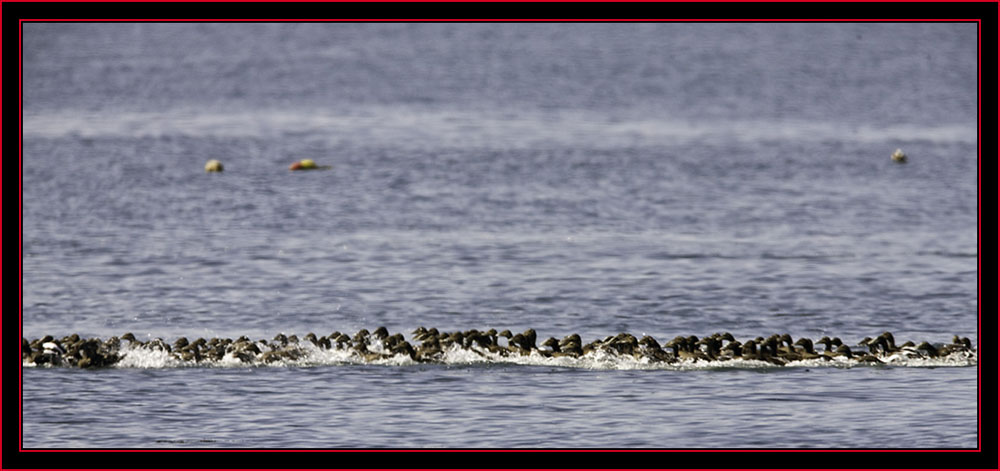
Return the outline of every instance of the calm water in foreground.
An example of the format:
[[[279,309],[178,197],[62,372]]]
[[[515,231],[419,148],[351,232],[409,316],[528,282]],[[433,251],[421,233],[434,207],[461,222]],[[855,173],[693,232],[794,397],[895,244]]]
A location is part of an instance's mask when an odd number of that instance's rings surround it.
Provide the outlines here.
[[[23,338],[77,334],[104,338],[129,332],[144,340],[344,332],[381,326],[408,335],[418,325],[446,330],[535,328],[540,339],[578,333],[587,341],[626,331],[659,339],[727,331],[742,339],[787,332],[796,338],[835,335],[851,342],[889,330],[903,340],[947,342],[956,334],[977,340],[976,25],[959,24],[28,24],[24,24],[23,263]],[[402,363],[368,364],[330,357],[277,366],[189,366],[155,357],[136,358],[132,366],[99,370],[23,368],[23,447],[569,448],[976,447],[976,362],[850,367],[811,365],[793,367],[655,368],[631,362],[486,362],[455,355],[444,365]],[[289,164],[307,157],[332,170],[289,173]],[[202,165],[211,158],[222,160],[226,172],[207,175]],[[911,156],[904,166],[888,159],[897,147]],[[871,437],[872,422],[895,431]]]

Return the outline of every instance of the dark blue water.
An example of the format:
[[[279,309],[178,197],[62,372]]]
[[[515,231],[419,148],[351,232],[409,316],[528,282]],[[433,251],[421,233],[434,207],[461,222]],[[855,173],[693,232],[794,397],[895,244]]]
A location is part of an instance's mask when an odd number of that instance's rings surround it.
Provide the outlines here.
[[[856,340],[890,330],[900,340],[947,342],[955,334],[977,339],[977,25],[973,24],[30,24],[24,24],[23,263],[23,337],[133,334],[142,339],[349,332],[381,326],[406,334],[419,325],[446,330],[535,328],[541,338],[578,333],[587,340],[623,332],[669,338],[729,331],[740,339],[787,332],[797,338],[830,335]],[[24,447],[655,447],[873,447],[858,414],[897,425],[902,432],[879,437],[878,447],[976,447],[976,368],[968,363],[930,367],[651,369],[628,364],[477,363],[369,365],[332,360],[282,366],[187,367],[147,357],[135,366],[100,370],[24,368]],[[288,165],[306,157],[332,170],[290,173]],[[828,423],[831,433],[801,434],[802,427]],[[223,161],[224,173],[204,173],[209,158]],[[905,166],[889,160],[896,147],[910,155]],[[323,427],[334,419],[354,427]],[[56,384],[68,394],[44,394]],[[503,433],[526,420],[533,426]]]

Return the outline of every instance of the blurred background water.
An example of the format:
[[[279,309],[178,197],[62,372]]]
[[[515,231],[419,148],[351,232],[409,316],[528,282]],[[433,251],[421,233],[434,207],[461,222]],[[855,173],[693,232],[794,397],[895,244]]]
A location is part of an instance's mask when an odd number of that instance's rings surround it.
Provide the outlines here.
[[[588,341],[625,331],[659,338],[728,331],[740,338],[788,332],[795,337],[837,335],[853,341],[889,330],[900,340],[946,342],[955,334],[977,339],[977,32],[975,23],[633,23],[541,24],[343,23],[25,23],[23,30],[23,337],[122,335],[163,338],[351,332],[381,326],[408,334],[413,328],[537,330],[540,338],[578,333]],[[23,372],[24,447],[612,447],[976,447],[976,367],[670,371],[493,364],[452,365],[106,369],[25,368]],[[307,157],[332,170],[289,173],[288,164]],[[884,421],[900,431],[871,440],[868,420]],[[226,172],[206,175],[202,167],[209,158],[222,160]],[[888,159],[897,147],[911,156],[904,166]],[[821,423],[827,432],[802,434]]]

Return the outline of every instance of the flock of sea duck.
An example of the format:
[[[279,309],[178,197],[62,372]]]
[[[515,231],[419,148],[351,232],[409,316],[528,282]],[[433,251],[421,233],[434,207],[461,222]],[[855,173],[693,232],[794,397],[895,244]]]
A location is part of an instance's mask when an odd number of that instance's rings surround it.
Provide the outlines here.
[[[836,337],[824,337],[814,342],[807,338],[794,339],[788,334],[779,334],[740,341],[729,333],[718,333],[702,338],[695,336],[677,336],[662,345],[651,336],[636,337],[626,332],[584,344],[579,334],[572,334],[559,339],[550,336],[539,345],[536,331],[531,329],[515,334],[508,330],[498,332],[494,329],[446,332],[420,327],[412,332],[412,344],[399,333],[391,335],[384,326],[370,332],[364,328],[353,335],[337,332],[319,338],[314,332],[303,336],[278,334],[270,340],[252,340],[244,335],[236,339],[218,338],[189,340],[183,336],[170,344],[159,338],[144,342],[129,333],[103,341],[96,338],[84,339],[75,334],[58,339],[48,336],[31,341],[22,338],[22,362],[26,364],[93,368],[113,366],[134,351],[161,351],[186,364],[225,360],[261,364],[299,360],[314,351],[342,351],[367,363],[402,356],[417,362],[441,362],[446,352],[459,349],[492,359],[527,356],[580,358],[589,355],[608,355],[628,357],[652,363],[707,362],[743,359],[782,365],[801,360],[839,361],[874,364],[886,363],[898,358],[938,358],[957,354],[971,359],[975,352],[969,339],[956,336],[947,344],[916,343],[909,341],[898,346],[890,331],[873,338],[867,337],[857,343],[853,349]],[[823,345],[824,351],[815,350],[818,345]]]

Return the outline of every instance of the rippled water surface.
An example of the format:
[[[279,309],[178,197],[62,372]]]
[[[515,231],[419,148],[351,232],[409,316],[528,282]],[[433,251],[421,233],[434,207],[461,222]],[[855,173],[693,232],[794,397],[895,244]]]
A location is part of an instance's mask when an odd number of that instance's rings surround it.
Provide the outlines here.
[[[132,331],[139,339],[350,332],[382,326],[408,335],[413,328],[538,330],[539,339],[578,333],[587,341],[623,332],[660,339],[728,331],[740,339],[786,332],[797,338],[836,335],[850,341],[892,330],[898,340],[948,342],[955,334],[977,340],[977,221],[976,24],[58,24],[24,24],[23,287],[23,338],[72,334],[105,338]],[[273,366],[188,367],[163,362],[111,369],[23,368],[23,445],[27,448],[72,447],[623,448],[863,447],[976,448],[976,367],[967,363],[934,366],[653,369],[627,364],[575,365],[455,361],[442,365],[327,362]],[[859,416],[900,426],[873,442]],[[332,170],[290,173],[288,165],[306,157]],[[209,158],[223,161],[224,173],[204,173]],[[896,147],[911,157],[905,166],[889,160]],[[800,433],[821,423],[827,433]]]

